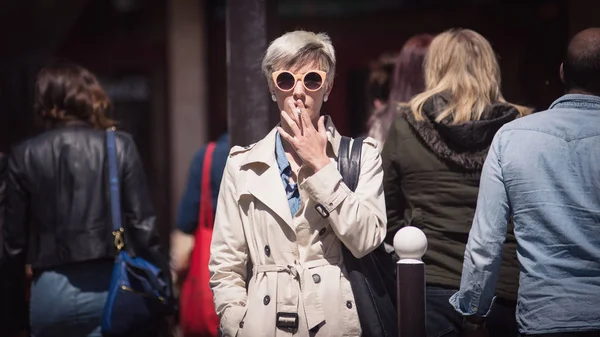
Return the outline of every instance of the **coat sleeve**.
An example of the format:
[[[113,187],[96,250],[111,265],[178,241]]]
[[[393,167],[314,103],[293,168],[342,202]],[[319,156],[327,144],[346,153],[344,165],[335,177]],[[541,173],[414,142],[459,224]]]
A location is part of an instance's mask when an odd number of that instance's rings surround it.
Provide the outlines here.
[[[387,226],[386,243],[393,245],[393,240],[396,232],[405,226],[404,214],[406,207],[406,201],[401,188],[401,168],[397,151],[399,138],[398,131],[394,124],[390,129],[387,140],[382,151],[382,162],[384,174],[383,183],[385,198],[387,217]]]
[[[235,337],[239,326],[245,314],[247,298],[246,284],[248,255],[248,247],[244,233],[238,203],[234,171],[236,170],[230,156],[227,162],[221,183],[211,246],[211,251],[209,263],[210,279],[210,286],[213,291],[216,311],[220,318],[220,327],[223,337]]]
[[[8,168],[6,168],[6,158],[0,155],[0,220],[4,217],[4,223],[0,225],[2,232],[0,237],[3,253],[0,259],[0,328],[9,335],[27,327],[28,306],[25,300],[25,289],[26,285],[25,272],[25,266],[28,238],[28,208],[29,196],[22,177],[23,172],[14,152],[9,159]]]
[[[28,241],[29,205],[29,195],[23,175],[24,171],[21,163],[16,152],[9,157],[6,184],[6,197],[5,222],[3,230],[4,238],[4,254],[7,254],[6,258],[12,258],[26,255]]]
[[[465,250],[460,288],[461,289],[450,298],[450,303],[461,315],[475,315],[484,317],[488,315],[495,299],[495,290],[502,260],[502,253],[507,234],[507,228],[512,210],[503,174],[500,145],[502,137],[502,129],[495,136],[489,151],[482,170],[476,209]]]
[[[342,176],[337,169],[336,164],[332,162],[300,183],[300,188],[305,189],[314,201],[324,207],[329,214],[328,220],[336,235],[355,257],[360,258],[368,254],[380,245],[385,238],[386,228],[385,202],[382,183],[383,177],[382,161],[377,146],[377,142],[371,138],[366,138],[363,143],[359,181],[355,192],[351,191],[342,180]]]
[[[121,194],[123,198],[122,202],[125,230],[127,238],[131,240],[136,254],[144,258],[158,266],[164,273],[163,279],[168,286],[171,289],[171,276],[168,261],[165,254],[161,253],[156,217],[147,186],[146,178],[141,160],[136,146],[132,138],[127,136],[124,143],[123,160],[123,176],[121,184],[122,188]],[[169,293],[172,294],[172,290],[168,289]]]

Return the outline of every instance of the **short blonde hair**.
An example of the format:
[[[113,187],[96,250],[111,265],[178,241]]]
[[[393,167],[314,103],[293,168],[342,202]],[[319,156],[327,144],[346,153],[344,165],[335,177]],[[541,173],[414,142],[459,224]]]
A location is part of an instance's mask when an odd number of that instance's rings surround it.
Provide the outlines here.
[[[269,84],[272,85],[272,80],[271,75],[274,71],[302,66],[308,64],[317,64],[321,70],[327,72],[327,82],[331,83],[335,73],[335,67],[336,61],[334,48],[328,35],[324,33],[316,33],[300,30],[288,32],[271,42],[262,61],[262,70]]]
[[[438,122],[450,116],[454,125],[475,120],[480,120],[486,107],[493,103],[500,102],[506,102],[501,93],[501,72],[496,56],[489,42],[481,35],[473,30],[465,29],[451,29],[436,36],[430,46],[424,62],[424,68],[426,88],[424,92],[414,97],[410,102],[411,110],[417,120],[423,120],[422,110],[425,103],[433,96],[444,93],[448,95],[449,101],[445,108],[436,118]],[[530,109],[513,104],[519,111],[522,116],[531,113]]]

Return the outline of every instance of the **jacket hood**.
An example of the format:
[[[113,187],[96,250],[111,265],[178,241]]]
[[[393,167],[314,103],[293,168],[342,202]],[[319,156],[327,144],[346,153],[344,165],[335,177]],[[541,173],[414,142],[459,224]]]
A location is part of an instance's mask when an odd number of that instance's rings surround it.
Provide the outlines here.
[[[480,120],[457,124],[452,124],[452,120],[449,116],[439,122],[435,121],[447,103],[447,99],[442,95],[437,95],[428,100],[423,107],[423,121],[417,121],[408,106],[403,107],[402,113],[425,144],[437,155],[443,159],[468,170],[480,170],[487,155],[488,150],[495,134],[503,125],[517,118],[519,113],[515,107],[506,103],[493,103],[485,109]]]

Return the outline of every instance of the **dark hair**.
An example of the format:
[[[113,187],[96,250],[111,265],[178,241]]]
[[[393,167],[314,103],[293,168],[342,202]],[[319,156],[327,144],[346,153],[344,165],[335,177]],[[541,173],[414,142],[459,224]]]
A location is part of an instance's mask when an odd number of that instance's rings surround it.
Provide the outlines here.
[[[395,118],[398,111],[397,103],[402,102],[406,103],[414,96],[425,90],[425,83],[423,67],[424,59],[433,36],[428,34],[420,34],[412,37],[406,41],[401,51],[395,59],[394,65],[387,80],[388,90],[388,96],[386,96],[384,101],[386,104],[377,109],[373,109],[367,122],[368,134],[377,140],[382,144],[384,143],[390,126]]]
[[[600,53],[593,53],[579,52],[575,53],[568,51],[563,63],[563,76],[565,85],[567,90],[580,89],[596,93],[600,92]]]
[[[81,66],[64,62],[58,62],[45,67],[38,73],[35,88],[35,101],[34,108],[37,115],[47,124],[53,126],[71,121],[83,121],[95,128],[103,129],[115,126],[115,122],[106,116],[111,107],[111,103],[109,98],[102,88],[96,77],[89,71]]]
[[[395,55],[385,54],[370,64],[370,71],[367,83],[367,104],[371,107],[374,101],[377,99],[385,103],[389,99],[391,79],[394,67],[395,59]]]
[[[578,33],[570,40],[563,63],[563,80],[568,91],[575,89],[579,89],[593,93],[600,93],[600,28],[588,28]]]
[[[417,94],[421,93],[425,88],[425,83],[423,69],[423,65],[426,53],[430,44],[434,36],[427,34],[420,34],[412,37],[405,43],[396,61],[390,95],[390,102],[408,102]]]

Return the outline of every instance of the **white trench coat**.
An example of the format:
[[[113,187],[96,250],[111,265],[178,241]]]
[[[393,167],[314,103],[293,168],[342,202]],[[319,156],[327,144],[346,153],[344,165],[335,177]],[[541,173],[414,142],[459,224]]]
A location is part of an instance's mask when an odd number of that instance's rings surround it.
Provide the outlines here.
[[[301,168],[298,175],[300,197],[302,206],[296,215],[292,216],[275,157],[276,128],[272,130],[264,139],[248,147],[234,147],[230,152],[221,185],[213,234],[209,266],[216,310],[221,319],[220,327],[224,337],[339,336],[361,336],[361,331],[353,296],[342,260],[341,247],[342,242],[357,258],[366,255],[382,243],[386,232],[386,214],[382,182],[383,174],[380,157],[375,139],[368,138],[364,141],[361,159],[361,171],[358,186],[354,193],[344,184],[336,166],[337,154],[341,137],[328,117],[326,126],[328,139],[327,151],[332,163],[308,177],[309,168]],[[328,212],[317,212],[316,205],[322,205]]]

